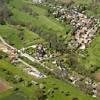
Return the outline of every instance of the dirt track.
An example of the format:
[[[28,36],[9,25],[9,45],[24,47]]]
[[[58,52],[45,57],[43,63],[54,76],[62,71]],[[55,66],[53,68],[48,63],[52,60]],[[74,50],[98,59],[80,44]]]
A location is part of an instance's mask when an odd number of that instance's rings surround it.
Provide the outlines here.
[[[9,86],[8,85],[5,81],[0,80],[0,92],[2,92],[8,90]]]
[[[98,73],[95,73],[95,77],[99,82],[100,80],[100,72],[96,72]]]
[[[6,46],[1,43],[0,44],[0,50],[6,49]]]

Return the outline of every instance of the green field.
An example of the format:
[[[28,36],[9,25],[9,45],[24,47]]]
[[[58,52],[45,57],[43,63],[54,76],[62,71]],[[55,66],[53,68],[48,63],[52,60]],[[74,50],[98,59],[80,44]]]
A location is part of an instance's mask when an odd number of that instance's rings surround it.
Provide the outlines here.
[[[21,40],[18,35],[20,32],[20,30],[16,29],[17,28],[11,25],[2,25],[4,26],[0,27],[0,35],[4,37],[5,39],[9,44],[13,44],[16,48],[21,48],[25,46],[27,46],[33,43],[33,44],[38,43],[44,42],[44,39],[43,39],[35,33],[30,31],[26,28],[22,27],[24,34],[24,40]]]
[[[9,63],[7,59],[3,59],[5,60],[0,60],[0,69],[2,68],[7,69],[7,71],[11,72],[13,76],[11,78],[16,75],[17,75],[23,78],[24,80],[24,82],[22,82],[20,82],[15,84],[10,81],[9,82],[10,84],[13,88],[11,90],[1,93],[0,94],[0,100],[13,100],[13,98],[15,98],[14,100],[26,100],[22,98],[27,98],[25,97],[29,98],[33,97],[33,98],[35,97],[35,93],[33,96],[33,94],[36,88],[38,88],[38,85],[34,85],[27,87],[29,86],[24,86],[24,83],[26,81],[26,82],[32,80],[32,77],[27,75],[27,73],[23,72],[18,66],[14,66]],[[85,100],[83,99],[91,100],[95,100],[90,97],[91,96],[86,95],[78,89],[74,87],[68,83],[66,83],[54,78],[55,77],[49,76],[47,77],[49,78],[43,79],[33,79],[36,80],[39,84],[44,83],[45,88],[46,86],[45,91],[47,91],[52,88],[57,87],[58,87],[58,90],[55,90],[54,97],[51,97],[49,94],[48,99],[53,100],[60,100],[60,98],[64,100],[71,100],[71,98],[76,97],[80,99],[78,100]],[[4,72],[0,71],[0,77],[5,78],[7,78],[7,76],[6,72]],[[69,96],[63,96],[65,95],[60,92],[62,91],[69,92]],[[19,88],[19,92],[17,93],[18,92],[13,90],[14,86],[15,87]],[[29,100],[33,100],[34,99],[29,99]],[[14,97],[16,97],[17,95],[17,98]]]
[[[87,49],[88,54],[87,52],[88,56],[87,55],[85,60],[84,58],[82,61],[82,64],[83,62],[87,69],[88,69],[92,66],[90,65],[95,65],[100,66],[100,58],[99,60],[100,56],[100,45],[99,47],[100,41],[100,37],[98,34],[96,38],[95,36],[95,38],[88,48]]]

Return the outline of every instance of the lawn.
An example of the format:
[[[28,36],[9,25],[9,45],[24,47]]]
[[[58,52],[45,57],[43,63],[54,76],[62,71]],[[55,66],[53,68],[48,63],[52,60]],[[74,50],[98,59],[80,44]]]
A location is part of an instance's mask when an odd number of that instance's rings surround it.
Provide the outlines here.
[[[54,21],[47,17],[43,15],[38,16],[34,17],[33,17],[26,13],[22,12],[17,9],[13,9],[14,16],[13,14],[12,19],[12,20],[17,23],[22,23],[26,25],[31,23],[32,25],[41,29],[47,32],[49,31],[61,34],[64,34],[66,29],[62,26],[61,26],[60,22],[59,25],[56,21],[56,24]]]
[[[0,34],[3,38],[4,36],[4,38],[8,43],[12,45],[12,43],[14,47],[18,48],[18,49],[23,47],[26,46],[30,45],[31,44],[32,45],[38,43],[44,42],[44,40],[39,36],[35,33],[30,31],[26,28],[23,28],[24,35],[24,39],[22,41],[18,35],[20,32],[17,28],[16,30],[16,27],[9,25],[2,25],[4,26],[0,27]]]
[[[53,78],[55,77],[48,76],[48,78],[46,79],[38,80],[41,82],[45,82],[46,86],[45,84],[47,90],[52,89],[50,88],[58,87],[58,91],[57,89],[54,93],[54,97],[53,97],[49,95],[48,98],[48,99],[53,100],[70,100],[74,97],[80,98],[78,99],[81,100],[94,100],[94,99],[87,95],[86,94],[84,95],[85,94],[78,89],[74,87],[68,83],[66,83],[57,79]],[[69,96],[65,96],[62,92],[62,91],[69,92]]]
[[[55,20],[54,20],[55,19],[47,16],[47,9],[45,9],[44,7],[41,6],[38,6],[38,5],[27,4],[27,2],[24,2],[24,0],[21,1],[21,3],[19,4],[20,1],[19,0],[14,0],[10,3],[10,7],[11,8],[14,15],[12,16],[12,20],[17,23],[22,23],[26,25],[26,24],[32,24],[32,26],[39,28],[39,29],[43,30],[44,32],[52,32],[58,35],[60,34],[60,35],[65,35],[66,30],[69,30],[71,28],[67,25],[68,26],[64,25],[59,22]],[[24,6],[25,4],[28,5],[29,8],[31,8],[33,12],[35,12],[39,14],[38,16],[32,16],[27,13],[26,13],[20,10],[22,6]],[[14,8],[12,8],[11,6],[14,6]],[[24,3],[22,3],[22,1],[23,1]],[[19,4],[19,5],[18,5]]]

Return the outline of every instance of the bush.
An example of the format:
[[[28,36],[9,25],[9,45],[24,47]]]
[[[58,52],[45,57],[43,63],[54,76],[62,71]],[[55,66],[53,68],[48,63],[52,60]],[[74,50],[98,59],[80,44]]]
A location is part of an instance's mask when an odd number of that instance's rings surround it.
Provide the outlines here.
[[[80,100],[76,97],[73,97],[72,100]]]
[[[24,38],[24,32],[22,31],[18,33],[20,34],[18,35],[21,40],[25,39]]]
[[[0,52],[0,59],[5,58],[9,57],[8,56],[7,54],[1,51]]]
[[[5,5],[2,7],[0,7],[0,18],[5,19],[6,19],[13,15],[10,9]]]

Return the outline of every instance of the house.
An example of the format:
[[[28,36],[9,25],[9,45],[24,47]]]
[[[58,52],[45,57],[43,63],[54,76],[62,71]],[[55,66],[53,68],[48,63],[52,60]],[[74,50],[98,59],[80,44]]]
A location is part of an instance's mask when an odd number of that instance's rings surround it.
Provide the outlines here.
[[[37,45],[36,50],[37,58],[39,58],[44,57],[44,56],[46,53],[44,48],[42,44],[38,44],[40,45]]]
[[[39,3],[39,4],[45,1],[46,0],[33,0],[31,1],[35,4]]]

